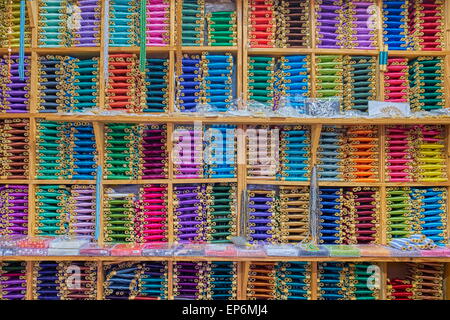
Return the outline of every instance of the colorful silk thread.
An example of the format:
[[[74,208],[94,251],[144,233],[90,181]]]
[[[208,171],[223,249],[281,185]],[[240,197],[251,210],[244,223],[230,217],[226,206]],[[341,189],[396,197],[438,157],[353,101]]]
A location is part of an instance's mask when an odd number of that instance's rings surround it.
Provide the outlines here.
[[[174,225],[175,241],[180,243],[197,242],[222,243],[229,243],[237,231],[236,227],[237,219],[236,184],[203,184],[199,185],[174,185]]]
[[[79,58],[67,56],[51,55],[39,56],[38,69],[39,67],[39,96],[37,109],[41,112],[49,113],[64,112],[79,112],[88,109],[93,109],[98,108],[99,82],[99,57],[85,58]]]
[[[39,0],[38,47],[95,47],[100,45],[100,25],[101,21],[100,6],[101,2],[97,0],[76,0],[72,1],[66,0],[51,1],[45,0]]]
[[[33,286],[32,290],[33,300],[96,300],[97,263],[89,262],[76,261],[70,262],[44,261],[42,262],[36,262],[33,267]]]
[[[29,55],[26,55],[24,61],[24,78],[21,78],[19,72],[19,66],[20,62],[19,55],[15,54],[6,55],[0,58],[0,72],[2,76],[0,79],[0,112],[9,113],[25,113],[29,112],[30,96],[31,60]]]
[[[95,178],[97,163],[97,155],[94,131],[92,123],[77,122],[71,123],[39,120],[37,124],[37,133],[36,140],[37,144],[36,157],[36,178],[45,180],[62,179],[91,180]]]
[[[445,202],[447,197],[447,192],[445,188],[439,187],[393,187],[387,189],[387,199],[388,221],[387,231],[388,239],[407,237],[414,234],[421,234],[432,240],[436,245],[444,245],[447,240],[446,227],[447,223]]]
[[[28,235],[28,185],[0,185],[0,235],[2,236]]]
[[[0,132],[4,140],[0,153],[0,159],[3,165],[0,169],[0,176],[4,179],[27,179],[29,172],[29,121],[25,119],[7,119],[0,121]]]
[[[0,264],[0,278],[2,279],[0,282],[0,300],[25,300],[26,296],[27,285],[26,276],[26,262],[16,261],[2,261]]]
[[[60,236],[64,235],[82,239],[93,240],[95,233],[95,189],[93,185],[39,185],[36,189],[36,221],[34,233],[41,236]]]
[[[142,262],[138,263],[126,262],[115,264],[107,264],[104,268],[104,300],[164,300],[168,299],[168,262],[161,262],[153,261],[151,262]]]

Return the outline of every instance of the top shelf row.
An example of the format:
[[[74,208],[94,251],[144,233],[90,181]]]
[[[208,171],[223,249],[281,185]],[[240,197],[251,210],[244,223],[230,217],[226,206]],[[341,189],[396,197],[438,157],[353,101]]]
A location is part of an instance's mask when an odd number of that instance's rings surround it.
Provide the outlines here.
[[[27,10],[21,10],[21,0],[0,0],[0,48],[7,49],[19,48],[21,41],[29,48],[91,48],[109,46],[118,50],[137,49],[143,42],[147,48],[172,48],[179,46],[193,49],[207,47],[213,49],[219,47],[239,48],[243,39],[244,47],[253,49],[294,48],[313,49],[333,49],[423,51],[448,51],[449,29],[448,4],[443,0],[421,0],[391,1],[369,0],[348,1],[338,0],[233,0],[217,2],[212,0],[146,0],[145,7],[141,7],[139,0],[46,0],[28,1]]]

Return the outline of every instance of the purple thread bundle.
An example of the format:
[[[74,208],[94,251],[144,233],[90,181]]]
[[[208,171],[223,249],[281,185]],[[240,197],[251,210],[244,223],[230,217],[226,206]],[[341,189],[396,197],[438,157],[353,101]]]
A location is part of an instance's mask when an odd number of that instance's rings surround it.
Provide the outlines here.
[[[174,224],[175,242],[184,243],[206,241],[205,228],[206,221],[205,220],[206,209],[203,205],[203,200],[206,189],[206,184],[201,184],[197,185],[174,185],[174,201],[173,205],[174,209]]]
[[[6,55],[0,58],[0,112],[11,113],[27,113],[29,109],[29,100],[31,63],[30,56],[25,56],[25,63],[24,67],[25,73],[25,77],[20,80],[19,71],[19,55],[15,54],[11,55]]]
[[[77,185],[72,188],[69,209],[70,207],[70,213],[69,234],[74,235],[76,238],[81,239],[93,240],[95,236],[95,227],[96,223],[95,218],[96,198],[95,187],[91,185]]]
[[[197,130],[192,126],[179,126],[174,130],[173,137],[174,145],[173,162],[174,178],[183,178],[187,179],[196,178],[203,178],[203,135],[202,130]]]
[[[101,10],[100,1],[96,0],[78,0],[74,6],[74,7],[77,12],[76,19],[78,18],[79,22],[76,23],[76,27],[72,31],[72,36],[70,40],[73,46],[82,47],[92,47],[99,46],[100,42],[100,36]]]
[[[0,236],[9,235],[28,235],[28,185],[0,185]]]
[[[174,285],[173,284],[174,299],[179,300],[198,300],[202,295],[203,289],[206,285],[204,282],[205,277],[203,276],[204,270],[203,262],[178,262],[174,263],[173,269]]]
[[[350,1],[334,0],[319,0],[316,4],[317,38],[317,44],[319,48],[337,49],[341,48],[352,49],[374,49],[377,47],[376,10],[373,0]]]

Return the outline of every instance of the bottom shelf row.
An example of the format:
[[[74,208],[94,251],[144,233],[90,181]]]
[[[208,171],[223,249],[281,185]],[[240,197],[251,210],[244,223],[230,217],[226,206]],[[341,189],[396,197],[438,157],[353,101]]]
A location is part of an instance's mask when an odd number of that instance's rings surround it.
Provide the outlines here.
[[[323,262],[319,263],[301,262],[207,262],[201,261],[165,262],[106,262],[102,265],[92,261],[63,262],[51,261],[33,262],[5,261],[0,263],[0,300],[24,300],[28,297],[34,300],[95,300],[100,297],[106,300],[236,300],[240,298],[254,300],[376,300],[380,299],[397,300],[444,300],[446,296],[445,288],[446,272],[446,263],[389,263],[382,265],[366,262],[355,263],[347,262]],[[32,283],[27,289],[27,266],[31,271]],[[97,292],[97,288],[103,288],[102,296]],[[381,277],[384,267],[387,277]],[[240,288],[244,289],[240,296]]]

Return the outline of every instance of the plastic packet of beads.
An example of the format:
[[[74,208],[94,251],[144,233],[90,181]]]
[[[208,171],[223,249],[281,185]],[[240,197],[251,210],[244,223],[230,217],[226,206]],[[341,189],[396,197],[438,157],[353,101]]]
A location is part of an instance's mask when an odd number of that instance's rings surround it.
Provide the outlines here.
[[[124,243],[120,244],[116,244],[110,251],[111,256],[141,256],[142,252],[143,244],[133,243]]]
[[[142,256],[172,256],[174,252],[174,248],[171,244],[165,243],[148,243],[143,246],[142,251]]]
[[[359,249],[361,257],[388,257],[391,255],[391,251],[388,247],[380,245],[368,244],[359,244],[355,246]]]
[[[272,117],[276,115],[276,113],[274,112],[272,104],[260,102],[252,100],[247,102],[246,109],[250,112],[251,112],[253,116],[268,117]]]
[[[48,254],[48,248],[17,248],[16,253],[16,255],[21,256],[47,256]]]
[[[268,256],[284,256],[282,257],[291,256],[298,256],[299,250],[299,248],[289,244],[268,244],[264,246],[267,257]]]
[[[12,236],[10,235],[6,235],[8,236],[4,236],[0,237],[0,256],[12,256],[16,255],[17,247],[17,243],[22,239],[26,238],[26,236],[20,235],[16,235]]]
[[[438,247],[433,249],[427,250],[420,250],[420,252],[421,256],[428,257],[449,257],[450,255],[450,248],[446,247]]]
[[[196,105],[197,110],[195,114],[192,115],[195,116],[216,116],[229,115],[234,112],[238,111],[240,103],[238,99],[233,99],[228,103],[228,107],[226,111],[218,111],[216,107],[215,106],[208,103],[200,103]],[[180,112],[184,115],[189,115],[189,113]]]
[[[326,247],[329,251],[329,255],[332,257],[360,257],[360,253],[359,249],[355,246],[351,245],[326,245]]]
[[[279,116],[294,117],[303,117],[307,115],[307,109],[306,104],[307,98],[303,95],[292,95],[290,96],[281,96],[277,102],[278,106],[276,112]]]
[[[80,255],[80,249],[70,248],[48,248],[47,251],[47,255],[50,256],[76,256]]]
[[[229,257],[233,257],[237,255],[236,248],[231,244],[206,244],[205,249],[205,255],[208,256]]]
[[[402,250],[391,248],[389,248],[392,257],[420,257],[421,255],[420,251],[418,250]]]
[[[332,117],[336,117],[340,115],[340,111],[341,109],[340,104],[340,100],[337,96],[332,98],[322,98],[318,99],[312,98],[307,98],[305,102],[306,113],[311,116],[316,117],[328,118]]]
[[[174,247],[174,251],[173,255],[176,256],[204,256],[205,254],[205,245],[203,244],[190,243],[187,243],[183,244],[179,244],[175,249]]]
[[[369,117],[384,117],[382,118],[391,117],[410,117],[410,104],[401,102],[391,102],[373,101],[369,101],[368,106]]]
[[[89,243],[89,240],[72,238],[63,236],[64,237],[59,237],[52,240],[49,244],[49,248],[56,249],[79,249]]]
[[[265,257],[266,255],[264,247],[261,245],[255,245],[255,244],[250,246],[244,247],[238,247],[237,250],[237,256],[240,257]]]
[[[108,244],[104,244],[101,246],[96,243],[88,243],[79,250],[81,256],[110,256],[110,252],[112,245]]]
[[[321,245],[317,245],[310,243],[302,243],[298,245],[299,248],[299,252],[298,256],[329,256],[329,251],[325,246]]]

